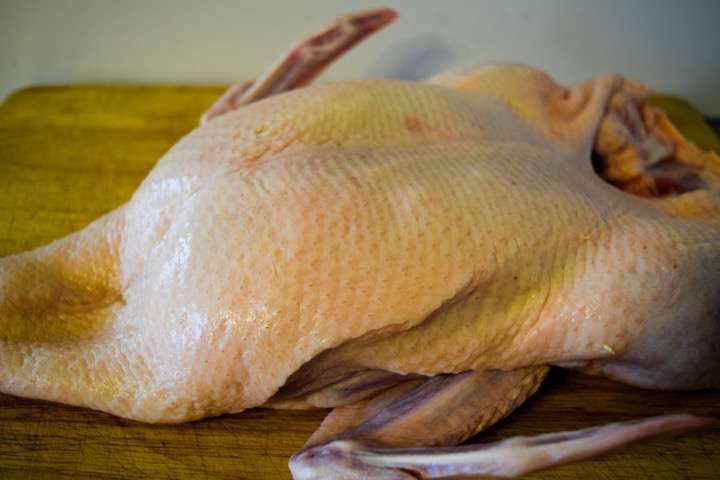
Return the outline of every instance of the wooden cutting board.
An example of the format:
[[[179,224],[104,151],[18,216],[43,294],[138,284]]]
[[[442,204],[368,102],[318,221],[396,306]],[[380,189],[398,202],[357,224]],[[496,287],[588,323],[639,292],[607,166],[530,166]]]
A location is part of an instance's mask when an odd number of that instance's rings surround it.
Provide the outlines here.
[[[0,256],[36,247],[78,229],[128,199],[146,173],[170,146],[194,127],[201,112],[223,91],[222,87],[82,86],[26,89],[15,94],[0,105]],[[260,409],[176,426],[145,425],[89,410],[0,395],[0,479],[68,478],[253,479],[290,479],[286,462],[318,425],[326,412],[281,412]],[[539,392],[510,417],[472,441],[492,441],[518,434],[531,434],[586,427],[602,423],[671,412],[689,412],[720,416],[720,392],[675,393],[642,391],[601,379],[558,370],[552,373]],[[527,477],[534,479],[720,479],[720,430],[646,443],[598,460],[571,465]],[[686,103],[666,98],[662,101],[683,130],[705,147],[720,148],[718,141]]]

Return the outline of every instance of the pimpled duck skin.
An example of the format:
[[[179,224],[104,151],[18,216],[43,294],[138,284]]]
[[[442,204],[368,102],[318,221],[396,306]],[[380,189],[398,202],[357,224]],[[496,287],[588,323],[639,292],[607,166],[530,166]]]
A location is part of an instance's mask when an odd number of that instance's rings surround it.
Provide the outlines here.
[[[512,476],[590,457],[659,434],[676,434],[713,426],[713,418],[671,415],[571,432],[514,438],[490,445],[454,446],[504,417],[538,389],[550,366],[578,369],[644,388],[688,390],[720,386],[720,158],[687,142],[660,110],[648,104],[649,88],[612,74],[566,89],[537,68],[509,64],[489,65],[445,73],[423,82],[369,80],[306,86],[335,58],[397,17],[391,9],[346,14],[320,33],[302,40],[262,77],[232,86],[203,116],[200,125],[159,160],[130,201],[76,233],[38,249],[0,259],[0,392],[83,406],[146,422],[175,423],[254,408],[335,408],[290,464],[295,479],[434,478],[463,475]],[[591,155],[602,161],[593,170]]]

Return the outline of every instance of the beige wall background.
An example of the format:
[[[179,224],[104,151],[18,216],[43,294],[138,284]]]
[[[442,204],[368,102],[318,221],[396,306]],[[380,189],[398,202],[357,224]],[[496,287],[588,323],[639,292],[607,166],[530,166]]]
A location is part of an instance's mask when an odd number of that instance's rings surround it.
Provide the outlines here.
[[[401,13],[397,23],[351,52],[324,75],[323,79],[344,79],[368,77],[422,78],[449,67],[497,60],[525,62],[539,66],[562,82],[574,82],[605,72],[620,72],[664,91],[684,96],[706,113],[720,115],[720,0],[667,0],[599,1],[577,0],[452,1],[420,0],[377,1],[137,0],[0,0],[0,99],[16,88],[31,85],[87,82],[172,83],[222,83],[255,76],[296,39],[321,27],[331,18],[350,10],[389,4]]]

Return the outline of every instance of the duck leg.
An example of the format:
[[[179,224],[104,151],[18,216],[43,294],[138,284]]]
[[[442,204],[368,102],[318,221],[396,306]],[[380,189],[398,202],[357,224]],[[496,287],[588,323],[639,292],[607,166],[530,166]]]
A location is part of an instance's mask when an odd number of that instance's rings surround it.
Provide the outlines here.
[[[203,124],[215,117],[266,97],[307,85],[335,60],[365,38],[393,21],[397,15],[392,9],[380,8],[371,10],[351,13],[340,17],[327,27],[318,33],[302,39],[255,81],[247,81],[234,84],[202,115],[200,124]]]
[[[508,372],[490,371],[437,376],[426,380],[412,379],[383,392],[373,398],[334,409],[301,451],[291,458],[290,467],[295,480],[334,478],[356,479],[367,478],[406,479],[470,476],[510,477],[596,456],[626,445],[661,434],[675,434],[708,427],[714,423],[714,419],[684,415],[671,415],[614,424],[570,432],[554,433],[530,437],[516,437],[496,443],[453,447],[510,413],[538,388],[547,371],[547,367],[532,367]]]
[[[431,449],[425,448],[380,448],[348,440],[338,440],[301,452],[291,459],[291,469],[296,480],[308,479],[335,478],[336,475],[346,479],[379,478],[398,480],[474,476],[497,478],[515,477],[551,467],[590,458],[633,443],[659,435],[678,434],[706,428],[716,423],[715,419],[684,414],[648,418],[643,420],[624,422],[569,432],[553,433],[529,437],[516,437],[495,443]]]
[[[388,448],[399,447],[443,447],[456,445],[506,416],[537,390],[547,372],[547,367],[531,367],[510,371],[467,372],[451,375],[441,375],[427,379],[412,379],[399,384],[372,398],[334,409],[307,443],[304,449],[291,459],[290,466],[296,478],[314,478],[316,468],[329,472],[344,468],[345,460],[338,457],[340,464],[334,465],[334,453],[327,458],[326,452],[334,452],[338,444],[344,445],[349,441],[359,445]],[[352,479],[375,475],[361,470]]]

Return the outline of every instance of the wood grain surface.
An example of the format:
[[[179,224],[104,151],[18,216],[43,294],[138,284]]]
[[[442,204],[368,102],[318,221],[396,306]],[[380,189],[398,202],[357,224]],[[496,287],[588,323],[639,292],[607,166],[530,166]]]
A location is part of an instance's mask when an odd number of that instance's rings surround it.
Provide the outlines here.
[[[223,91],[222,87],[81,86],[25,89],[8,98],[0,107],[0,256],[36,247],[78,229],[128,199],[145,174],[171,145],[195,126],[200,113]],[[176,426],[155,426],[124,420],[90,410],[0,395],[0,479],[69,478],[145,479],[288,479],[287,460],[319,424],[326,411],[284,412],[259,409]],[[595,378],[559,370],[553,372],[537,394],[507,419],[471,441],[492,441],[518,434],[532,434],[591,426],[602,423],[671,412],[689,412],[720,416],[720,392],[650,392]],[[710,431],[642,444],[596,460],[546,471],[526,477],[533,479],[720,479],[720,431]],[[683,130],[706,148],[720,148],[720,142],[682,101],[666,98],[661,101]]]

